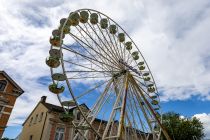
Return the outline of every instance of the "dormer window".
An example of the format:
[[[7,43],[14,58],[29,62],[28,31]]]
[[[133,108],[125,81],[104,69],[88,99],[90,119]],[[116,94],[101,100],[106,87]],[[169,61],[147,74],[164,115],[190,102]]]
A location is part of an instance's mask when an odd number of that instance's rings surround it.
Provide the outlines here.
[[[4,91],[7,84],[7,81],[5,80],[0,80],[0,91]]]
[[[79,112],[77,112],[76,119],[79,120],[80,120],[81,113]]]

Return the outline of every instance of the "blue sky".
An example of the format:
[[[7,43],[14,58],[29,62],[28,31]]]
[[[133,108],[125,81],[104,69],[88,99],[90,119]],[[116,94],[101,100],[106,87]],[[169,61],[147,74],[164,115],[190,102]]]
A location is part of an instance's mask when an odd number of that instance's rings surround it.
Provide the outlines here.
[[[108,0],[98,1],[76,0],[78,1],[56,0],[48,1],[50,0],[13,1],[1,0],[0,3],[0,67],[8,73],[25,91],[25,92],[17,101],[4,135],[8,137],[13,138],[19,134],[23,122],[44,94],[48,97],[47,101],[58,104],[56,97],[49,92],[47,87],[50,74],[49,68],[44,63],[45,59],[48,55],[49,45],[48,41],[52,30],[56,28],[61,18],[66,17],[72,11],[82,8],[90,8],[98,10],[108,15],[124,28],[138,46],[150,67],[161,95],[163,112],[170,111],[174,111],[179,113],[184,116],[190,117],[195,116],[201,120],[204,124],[206,136],[210,138],[210,112],[209,108],[210,104],[210,45],[209,33],[210,31],[210,4],[209,0],[184,0],[180,1],[164,0],[157,1],[147,0],[118,0],[114,1]]]

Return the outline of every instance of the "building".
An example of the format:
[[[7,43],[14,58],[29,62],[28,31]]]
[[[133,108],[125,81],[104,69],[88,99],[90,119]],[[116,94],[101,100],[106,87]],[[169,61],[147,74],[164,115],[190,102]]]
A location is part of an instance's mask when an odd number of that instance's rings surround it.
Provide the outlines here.
[[[69,122],[62,120],[60,116],[64,113],[64,111],[62,107],[51,104],[46,102],[46,96],[42,96],[41,99],[34,109],[28,117],[23,124],[23,129],[19,137],[20,140],[68,140],[72,140],[75,135],[77,131],[75,130],[71,121]],[[74,107],[68,110],[73,116],[75,124],[80,122],[82,117],[80,113],[76,107]],[[97,127],[98,127],[101,122],[102,124],[102,130],[100,130],[100,133],[103,133],[103,124],[107,123],[106,121],[98,119],[95,119],[94,123],[92,124]],[[84,104],[79,105],[84,110],[82,111],[86,112],[90,109]],[[92,139],[92,137],[95,137],[94,133],[90,133],[88,138]]]
[[[46,96],[42,96],[41,99],[34,109],[28,117],[23,124],[23,129],[19,137],[20,140],[73,140],[74,136],[76,135],[77,131],[73,126],[72,121],[67,121],[61,117],[64,112],[63,108],[46,102]],[[68,110],[69,114],[71,114],[75,124],[79,124],[82,120],[82,116],[79,111],[77,107],[73,107]],[[96,118],[93,123],[93,127],[97,130],[99,128],[101,128],[97,131],[102,135],[105,129],[107,122],[107,121],[99,119]],[[88,132],[88,139],[92,140],[96,140],[96,136],[91,129],[89,134]],[[89,109],[85,104],[81,104],[80,107],[83,111],[84,113],[88,113]],[[143,132],[139,131],[138,137],[142,139]],[[112,130],[113,135],[117,133],[117,127]],[[77,140],[82,140],[82,136],[78,136]],[[131,132],[133,128],[127,128],[128,130],[126,131]],[[127,137],[132,137],[132,134],[127,134]],[[116,126],[117,126],[119,122],[115,120]],[[150,137],[149,140],[151,139]]]
[[[24,92],[16,82],[12,80],[12,78],[7,75],[7,73],[3,71],[0,71],[0,140],[6,127],[11,113],[15,103],[16,99]]]
[[[60,115],[65,112],[64,111],[62,107],[58,106],[48,103],[46,103],[46,96],[42,96],[40,101],[28,117],[23,124],[23,129],[20,136],[20,140],[61,140],[59,139],[67,140],[72,139],[73,135],[74,137],[75,130],[74,130],[71,122],[65,122],[60,119]],[[78,112],[76,108],[77,107],[75,107],[68,110],[73,113]],[[79,113],[78,116],[74,118],[80,120],[80,118]],[[83,108],[87,108],[88,107],[84,104],[80,105],[85,107]]]

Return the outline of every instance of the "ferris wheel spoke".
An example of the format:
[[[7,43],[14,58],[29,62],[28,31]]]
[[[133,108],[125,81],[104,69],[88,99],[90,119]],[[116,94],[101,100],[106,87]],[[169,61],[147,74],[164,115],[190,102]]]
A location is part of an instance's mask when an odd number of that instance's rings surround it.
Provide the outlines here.
[[[89,27],[93,30],[91,31],[94,31],[95,34],[101,43],[106,47],[109,52],[115,59],[115,60],[119,60],[119,57],[117,53],[115,52],[114,51],[113,53],[109,51],[112,50],[112,47],[108,47],[102,40],[99,36],[98,33],[97,33],[95,28],[93,27],[95,26],[91,26],[88,22]],[[114,55],[112,54],[116,54],[116,58]],[[86,26],[86,28],[87,28],[87,27]],[[104,36],[103,35],[103,37],[104,37]],[[114,47],[114,46],[113,45],[113,47]]]
[[[65,71],[68,72],[72,72],[70,73],[79,72],[85,72],[96,73],[97,72],[101,73],[105,73],[116,72],[120,72],[118,71],[96,71],[98,70],[94,71],[86,71],[76,70],[72,70],[70,71]]]
[[[118,60],[122,59],[122,57],[120,57],[118,48],[116,51],[116,49],[117,45],[114,44],[109,33],[107,29],[105,29],[107,35],[109,39],[111,44],[112,44],[112,47],[110,48],[113,48],[118,56]],[[108,19],[109,25],[111,25],[109,20]],[[118,51],[118,52],[117,53],[117,51]]]
[[[117,42],[121,43],[118,41],[116,41],[116,38],[118,38],[114,35],[112,35],[112,39],[113,38],[115,44],[114,49],[116,46],[116,49],[121,60],[122,58],[123,60],[123,57],[120,52],[121,49],[119,48],[120,44],[119,46]]]
[[[83,65],[85,64],[81,64],[75,63],[71,61],[67,60],[62,60],[65,62],[78,66],[82,68],[89,69],[87,70],[97,71],[97,70],[90,67],[87,67]]]
[[[167,140],[170,140],[170,138],[162,125],[162,120],[159,102],[160,98],[157,89],[153,76],[140,50],[126,32],[116,22],[106,15],[95,10],[89,9],[80,9],[70,13],[68,17],[60,20],[59,28],[54,29],[50,41],[51,45],[48,58],[46,59],[46,63],[50,68],[53,83],[49,85],[49,90],[57,95],[59,101],[64,109],[65,117],[70,117],[68,110],[70,107],[62,103],[66,92],[65,88],[67,87],[71,96],[70,101],[74,101],[76,108],[75,113],[81,113],[80,121],[70,118],[61,121],[72,122],[73,127],[78,131],[73,134],[73,140],[81,139],[86,140],[90,139],[97,140],[119,139],[130,140],[135,140],[142,139],[147,140],[151,138],[159,140],[162,131]],[[81,102],[86,103],[88,98],[87,110],[80,105]],[[78,91],[76,87],[80,85],[86,85]]]
[[[112,52],[114,52],[113,49],[111,48],[115,46],[113,46],[113,42],[111,45],[105,36],[102,30],[97,23],[97,26],[104,39],[108,46],[112,46],[112,47],[111,47],[107,47],[108,50],[110,48],[111,51],[112,49]],[[113,53],[113,55],[114,54],[116,53]],[[107,32],[106,31],[106,33],[107,33]],[[119,59],[119,58],[118,57],[118,59]]]
[[[125,59],[124,55],[123,50],[126,51],[124,49],[126,48],[120,45],[122,44],[126,41],[124,41],[121,43],[120,41],[116,41],[115,39],[116,46],[118,49],[121,55],[120,55],[122,60],[126,60]],[[117,38],[117,36],[116,35],[112,35],[114,36],[113,39],[114,37]],[[118,42],[118,43],[117,44],[117,42]],[[118,44],[119,44],[119,45],[118,46]]]
[[[82,69],[83,67],[86,71],[86,69],[94,71],[98,71],[97,70],[92,68],[93,66],[91,64],[93,63],[90,63],[92,61],[88,59],[89,63],[88,64],[87,63],[85,64],[84,63],[82,64],[72,62],[72,59],[71,61],[69,60],[63,60],[64,62],[77,66]],[[101,69],[105,71],[109,71],[106,69],[105,69],[102,67],[94,63],[93,62],[94,66],[94,67]],[[89,65],[89,67],[87,66],[84,65],[88,65]]]
[[[137,130],[139,130],[136,120],[134,119],[136,114],[134,112],[134,108],[132,104],[133,102],[132,103],[129,95],[128,93],[128,98],[129,102],[128,100],[129,104],[127,107],[127,112],[128,112],[131,114],[127,116],[131,116],[132,122],[134,124],[134,128]]]
[[[137,114],[137,116],[142,127],[140,128],[144,131],[142,132],[147,132],[145,130],[145,126],[142,119],[141,119],[139,110],[137,106],[138,102],[137,101],[135,101],[139,99],[134,97],[135,93],[135,91],[133,91],[132,87],[130,87],[131,93],[130,95],[133,100],[134,106],[134,110],[136,110]],[[141,104],[141,101],[140,101],[141,105],[139,105],[141,109],[142,105],[143,107],[142,103],[144,103],[143,101]]]
[[[106,60],[110,62],[109,63],[111,63],[112,67],[114,65],[115,67],[116,64],[115,63],[111,61],[103,55],[101,54],[103,53],[100,53],[90,46],[83,41],[78,38],[76,37],[79,41],[80,40],[80,42],[82,42],[84,44],[97,54],[99,58],[102,57]],[[107,63],[104,63],[103,60],[104,59],[99,59],[101,60],[103,64],[107,64]],[[78,43],[84,48],[86,48],[80,43]],[[94,55],[93,58],[95,58]],[[74,36],[73,33],[72,35]],[[90,51],[89,53],[91,54]],[[111,64],[109,64],[109,65],[110,65]]]
[[[108,56],[113,60],[113,64],[114,62],[117,66],[118,64],[118,62],[110,56],[107,52],[103,50],[101,46],[89,35],[83,28],[80,27],[82,26],[77,25],[84,31],[82,32],[85,32],[89,37],[96,45],[97,46]],[[96,50],[92,48],[93,51],[98,52]],[[86,43],[85,44],[88,46]],[[84,42],[83,41],[83,43],[84,43]],[[89,47],[90,47],[90,46],[89,45]],[[100,54],[100,53],[99,52],[99,54]],[[104,56],[103,55],[103,57],[104,57]],[[112,62],[111,61],[111,63],[112,63]]]
[[[123,93],[124,88],[120,88],[120,90],[117,94],[116,92],[116,98],[114,102],[114,105],[111,112],[107,123],[103,134],[102,139],[103,140],[107,137],[108,131],[110,128],[111,123],[113,120],[113,119],[118,107],[119,102],[120,104],[120,99]],[[125,81],[125,77],[124,76],[123,81]],[[124,86],[122,85],[118,85],[122,87]]]
[[[137,100],[138,100],[138,103],[141,109],[142,113],[143,113],[149,127],[150,131],[154,130],[152,129],[152,125],[151,124],[147,113],[146,112],[145,107],[144,107],[146,103],[145,104],[145,100],[141,99],[143,98],[141,94],[141,96],[139,95],[137,89],[133,86],[135,85],[132,85],[132,89],[134,94],[135,95]]]
[[[140,85],[139,88],[143,91],[141,92],[145,93],[146,97],[152,99],[153,99],[152,96],[149,95],[145,90],[146,89],[143,89]],[[148,86],[143,85],[139,80],[135,78],[136,81],[146,87]],[[159,98],[159,95],[157,93],[153,93],[158,97]],[[160,100],[161,99],[159,99],[159,100]],[[159,106],[158,105],[158,107],[159,107]]]
[[[129,115],[127,111],[125,115],[126,117],[125,118],[128,122],[128,127],[125,128],[130,131],[132,132],[128,134],[130,135],[128,136],[130,136],[132,140],[132,134],[134,134],[136,138],[136,140],[138,139],[134,129],[135,129],[135,126],[133,125],[131,119],[130,121],[130,117],[128,117]]]
[[[100,110],[101,110],[102,107],[106,102],[109,98],[110,97],[110,93],[107,92],[110,90],[110,87],[112,83],[112,81],[108,81],[110,82],[107,84],[105,89],[103,93],[99,96],[98,100],[94,106],[94,108],[90,110],[93,110],[89,112],[92,113],[87,116],[90,117],[91,121],[90,119],[90,124],[92,124]],[[88,129],[85,133],[85,135],[86,137],[88,133]],[[106,96],[108,93],[109,95],[106,97]]]
[[[144,137],[145,140],[146,138],[145,132],[146,132],[144,128],[145,127],[141,118],[140,115],[139,109],[137,107],[137,103],[136,102],[133,94],[134,94],[132,90],[132,88],[133,87],[129,86],[130,92],[129,96],[128,94],[129,98],[128,98],[130,101],[130,105],[131,109],[129,110],[131,110],[133,115],[131,116],[134,116],[134,110],[136,113],[136,115],[139,121],[140,125],[140,128],[139,126],[140,130],[139,128],[138,131],[142,130]],[[139,124],[135,122],[135,125],[138,126],[137,124]],[[133,120],[135,120],[134,117]],[[139,127],[135,127],[137,128]]]
[[[133,59],[132,54],[131,56],[131,51],[128,51],[127,56],[127,60],[125,61],[128,65],[132,65],[130,64],[134,62],[135,63],[135,61]],[[124,43],[124,45],[125,45],[125,44]],[[136,62],[136,64],[137,64],[137,63]]]
[[[89,42],[79,29],[76,27],[76,28],[82,36],[82,38],[84,38],[90,48],[90,46],[94,46],[89,43]],[[82,44],[82,46],[89,54],[93,55],[88,51],[87,51],[88,50],[84,47],[83,46]],[[100,57],[100,58],[103,62],[102,56],[100,55],[97,56]],[[108,59],[109,58],[104,59],[104,62],[106,59],[106,63],[107,63],[107,59]],[[80,26],[80,28],[81,28],[81,27]],[[93,47],[91,47],[91,48],[92,48]],[[98,48],[98,50],[99,50],[99,49]],[[104,57],[105,57],[105,56],[104,55]]]
[[[79,55],[87,59],[91,62],[90,60],[92,60],[101,64],[106,65],[115,69],[119,69],[119,68],[111,66],[112,65],[107,64],[93,58],[86,56],[85,55],[78,52],[69,48],[68,49],[68,45],[67,47],[61,47],[69,51]],[[99,68],[104,69],[102,67]],[[67,45],[62,44],[65,46]],[[96,65],[95,62],[94,64]]]
[[[132,77],[131,79],[135,85],[135,86],[138,91],[138,94],[139,92],[147,106],[151,112],[153,116],[155,119],[162,130],[164,134],[167,139],[171,139],[170,138],[168,135],[168,134],[162,125],[160,121],[157,117],[153,109],[152,108],[152,107],[148,101],[147,102],[146,98],[139,87],[140,86],[136,86],[137,85],[134,79]]]
[[[113,63],[115,62],[112,63],[109,59],[102,55],[102,53],[100,53],[86,43],[74,35],[70,33],[70,36],[71,34],[73,38],[74,36],[75,40],[78,40],[84,44],[92,50],[100,57],[101,56],[107,60],[111,63],[113,64],[111,65],[117,65]],[[84,48],[85,48],[80,42],[79,44]],[[101,62],[101,63],[105,64],[106,63]],[[101,59],[100,58],[100,60],[101,60]],[[108,65],[108,64],[107,63],[107,65]]]
[[[95,46],[95,50],[96,49],[100,52],[101,51],[99,47],[97,46],[99,46],[103,47],[104,46],[100,44],[101,42],[98,43],[98,45],[95,45],[95,42],[91,42],[93,43],[92,46]],[[87,32],[86,31],[86,35],[88,32],[90,35],[90,32],[85,24],[84,25],[84,26]],[[96,38],[95,41],[97,40]],[[105,56],[107,56],[106,54]],[[107,58],[109,58],[108,56]],[[104,50],[104,52],[105,52],[105,51]]]
[[[112,47],[111,46],[111,50],[113,47],[113,49],[117,55],[118,56],[118,60],[123,59],[121,58],[120,57],[117,51],[116,52],[116,47],[112,40],[110,35],[107,29],[105,29],[105,31],[107,35]]]
[[[83,77],[77,78],[73,78],[72,79],[71,77],[66,79],[70,79],[78,80],[87,79],[96,79],[94,78],[104,79],[104,77]],[[104,76],[109,78],[111,76]]]

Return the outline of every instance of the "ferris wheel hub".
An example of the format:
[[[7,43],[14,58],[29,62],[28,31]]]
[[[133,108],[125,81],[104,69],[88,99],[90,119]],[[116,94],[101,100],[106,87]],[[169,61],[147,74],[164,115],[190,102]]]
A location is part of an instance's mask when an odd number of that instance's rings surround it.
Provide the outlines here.
[[[127,69],[132,71],[140,76],[141,76],[141,73],[136,69],[129,65],[121,59],[119,61],[120,64],[124,65]]]

